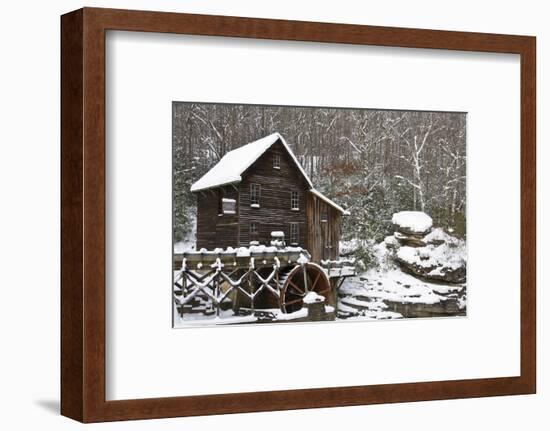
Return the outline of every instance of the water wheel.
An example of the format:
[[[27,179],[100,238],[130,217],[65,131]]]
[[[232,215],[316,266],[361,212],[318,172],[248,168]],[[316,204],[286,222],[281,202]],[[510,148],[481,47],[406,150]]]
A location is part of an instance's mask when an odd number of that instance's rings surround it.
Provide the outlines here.
[[[280,289],[280,302],[281,310],[286,313],[290,313],[301,309],[303,305],[303,299],[307,293],[313,291],[325,297],[325,303],[329,304],[331,288],[330,282],[324,270],[320,266],[309,262],[303,265],[297,265],[284,272],[279,279]]]

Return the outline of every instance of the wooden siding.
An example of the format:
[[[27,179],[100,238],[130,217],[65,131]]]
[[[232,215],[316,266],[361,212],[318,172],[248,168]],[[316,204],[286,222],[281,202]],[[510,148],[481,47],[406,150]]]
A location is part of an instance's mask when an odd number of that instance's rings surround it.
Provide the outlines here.
[[[269,244],[272,231],[283,231],[285,235],[285,241],[289,246],[290,223],[298,223],[299,229],[299,240],[297,245],[305,247],[307,235],[306,216],[306,199],[308,192],[308,185],[282,144],[278,141],[252,165],[243,175],[243,179],[239,186],[240,202],[239,200],[240,217],[239,221],[240,227],[239,246],[248,246],[251,240],[257,240],[262,244]],[[260,208],[253,208],[250,204],[250,187],[252,183],[261,185],[260,200]],[[291,210],[291,190],[297,191],[299,200],[299,211]],[[257,237],[250,238],[249,227],[251,221],[257,222],[259,229]],[[276,169],[272,166],[275,154],[280,156],[280,168]]]
[[[211,250],[217,248],[235,247],[237,243],[239,223],[238,224],[239,207],[238,192],[236,188],[230,185],[214,189],[202,191],[197,193],[197,250],[204,248]],[[223,197],[237,200],[236,210],[236,214],[227,214],[219,215],[219,191],[223,192]]]
[[[311,193],[307,193],[307,227],[308,225],[306,247],[311,255],[312,261],[317,262],[321,260],[328,259],[334,260],[338,258],[339,252],[341,213],[318,197]],[[321,221],[324,211],[327,216],[327,222]]]

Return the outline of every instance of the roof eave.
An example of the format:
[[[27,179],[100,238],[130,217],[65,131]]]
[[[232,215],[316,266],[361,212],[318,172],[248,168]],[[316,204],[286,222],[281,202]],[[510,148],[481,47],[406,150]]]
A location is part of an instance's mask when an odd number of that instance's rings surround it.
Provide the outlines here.
[[[196,189],[193,189],[193,187],[189,188],[192,193],[198,193],[198,192],[210,190],[229,185],[239,184],[242,180],[241,178],[240,180],[227,182],[222,184],[218,184],[213,186],[204,187]]]
[[[329,205],[344,215],[350,215],[351,213],[347,210],[346,210],[339,205],[314,188],[312,187],[309,191],[320,198],[321,199]]]

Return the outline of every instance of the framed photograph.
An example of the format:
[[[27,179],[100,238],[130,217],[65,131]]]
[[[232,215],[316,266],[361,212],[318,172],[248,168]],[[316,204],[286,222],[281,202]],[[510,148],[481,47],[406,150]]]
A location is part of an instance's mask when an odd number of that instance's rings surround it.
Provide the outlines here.
[[[61,16],[62,129],[61,414],[85,422],[138,419],[536,393],[535,37],[121,10],[84,8]]]
[[[328,321],[355,321],[425,317],[467,316],[466,260],[466,113],[207,103],[173,102],[173,141],[174,327],[261,323]]]

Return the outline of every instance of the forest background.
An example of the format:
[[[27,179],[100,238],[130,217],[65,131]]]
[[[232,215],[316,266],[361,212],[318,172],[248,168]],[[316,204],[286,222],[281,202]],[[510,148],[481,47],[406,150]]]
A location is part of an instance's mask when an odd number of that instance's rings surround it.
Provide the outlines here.
[[[174,242],[193,239],[196,214],[196,196],[190,192],[191,185],[218,162],[227,152],[277,131],[283,136],[308,174],[316,188],[349,211],[350,215],[343,218],[342,240],[354,243],[355,254],[368,266],[371,246],[393,232],[391,218],[394,213],[406,210],[424,211],[432,217],[435,226],[441,227],[459,238],[466,239],[466,113],[278,106],[219,104],[173,102],[173,182]]]

